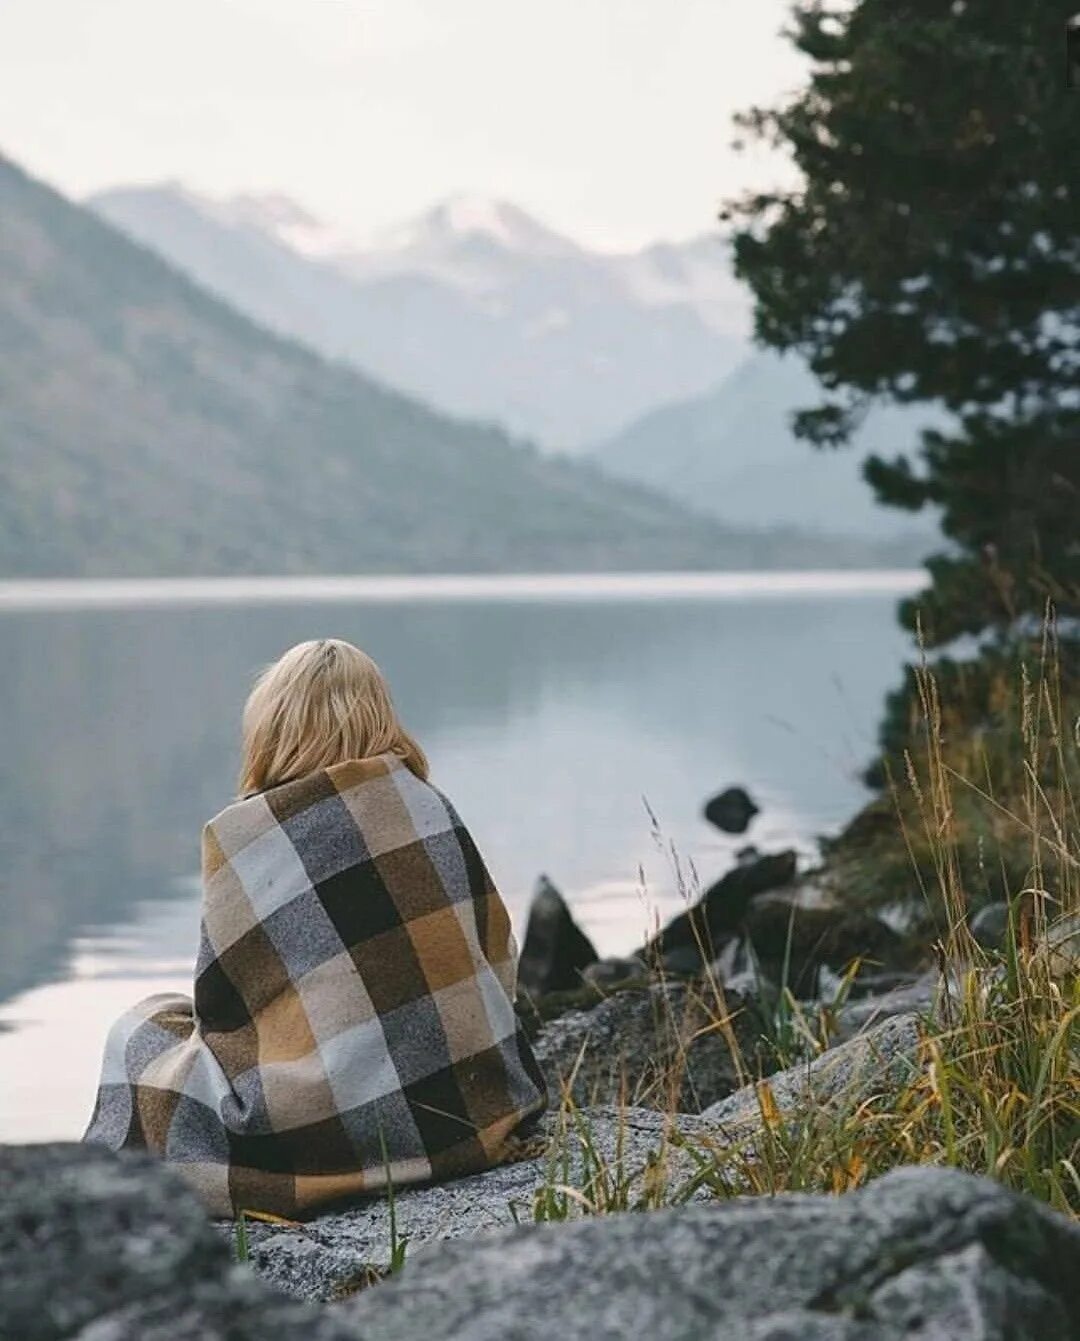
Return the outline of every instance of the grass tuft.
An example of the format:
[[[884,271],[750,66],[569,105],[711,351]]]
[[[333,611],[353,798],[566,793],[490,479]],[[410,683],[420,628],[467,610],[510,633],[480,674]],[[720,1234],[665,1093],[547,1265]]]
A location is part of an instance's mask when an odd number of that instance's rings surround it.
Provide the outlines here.
[[[932,929],[932,953],[948,987],[922,1021],[918,1054],[902,1074],[887,1066],[869,1087],[864,1083],[825,1102],[781,1107],[764,1073],[818,1056],[827,1047],[857,966],[846,973],[834,1001],[810,1009],[784,987],[764,1003],[764,1054],[743,1056],[719,983],[707,980],[715,1005],[712,1022],[732,1047],[737,1074],[758,1079],[755,1119],[733,1131],[684,1134],[671,1103],[661,1145],[647,1161],[629,1159],[624,1143],[606,1156],[566,1087],[560,1114],[560,1136],[533,1209],[537,1220],[651,1209],[699,1198],[803,1192],[843,1193],[901,1164],[948,1166],[987,1176],[1080,1218],[1080,709],[1063,688],[1056,639],[1049,624],[1034,665],[1023,667],[1009,703],[1004,685],[994,684],[995,704],[1008,730],[965,735],[962,714],[944,701],[935,670],[924,662],[916,676],[921,732],[905,754],[902,779],[893,782],[891,830],[882,825],[880,806],[873,808],[869,862],[882,857],[890,880],[904,861],[908,890],[922,900],[921,926]],[[1000,950],[984,950],[971,935],[970,918],[991,891],[1008,899],[1008,927]],[[681,1077],[672,1074],[664,1092],[679,1095]],[[848,849],[833,871],[851,874]]]

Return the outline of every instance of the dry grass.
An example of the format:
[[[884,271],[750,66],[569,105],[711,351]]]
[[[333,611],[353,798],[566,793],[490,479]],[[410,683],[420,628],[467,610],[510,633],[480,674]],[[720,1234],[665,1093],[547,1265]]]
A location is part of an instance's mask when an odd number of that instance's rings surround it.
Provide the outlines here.
[[[767,1081],[758,1086],[759,1119],[750,1131],[728,1139],[683,1134],[673,1111],[664,1138],[650,1160],[633,1164],[622,1150],[601,1154],[584,1114],[564,1095],[561,1139],[534,1209],[542,1220],[677,1204],[698,1196],[769,1195],[786,1191],[844,1192],[900,1164],[945,1165],[987,1175],[1080,1218],[1080,821],[1076,791],[1080,770],[1080,726],[1063,700],[1054,637],[1048,631],[1038,663],[1013,689],[1021,757],[998,758],[987,744],[963,739],[940,697],[933,670],[924,664],[918,677],[924,735],[907,754],[905,776],[897,785],[894,845],[906,851],[939,932],[934,949],[951,989],[934,1018],[926,1020],[919,1056],[906,1080],[796,1113],[780,1112]],[[981,860],[995,862],[1010,905],[1009,929],[1001,952],[983,951],[968,932],[969,913],[982,900],[971,886],[966,821],[973,800],[996,817],[1009,857],[987,848]],[[827,1043],[828,1010],[811,1021],[788,999],[778,1061],[788,1062],[792,1048],[813,1054]],[[715,1004],[710,1024],[737,1046],[721,983],[705,984]],[[1018,867],[1016,834],[1024,835],[1025,859]],[[668,1092],[680,1092],[676,1075]]]

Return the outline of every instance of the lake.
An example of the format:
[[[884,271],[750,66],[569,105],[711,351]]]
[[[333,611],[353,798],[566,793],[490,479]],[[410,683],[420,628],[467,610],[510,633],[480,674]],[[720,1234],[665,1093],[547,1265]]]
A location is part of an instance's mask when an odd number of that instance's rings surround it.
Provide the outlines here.
[[[353,640],[376,657],[391,681],[401,714],[430,754],[434,780],[451,795],[485,853],[521,934],[535,877],[545,871],[562,888],[602,953],[629,952],[653,924],[682,906],[673,860],[706,883],[724,871],[743,840],[727,839],[700,818],[705,798],[732,782],[747,785],[764,810],[748,837],[762,848],[794,844],[812,855],[816,836],[837,829],[866,797],[857,774],[871,756],[884,692],[896,683],[908,643],[894,622],[896,598],[918,586],[917,573],[739,574],[569,578],[319,579],[120,583],[0,583],[0,641],[4,738],[0,769],[0,1141],[77,1138],[90,1112],[103,1038],[114,1015],[149,992],[189,988],[197,931],[199,834],[203,822],[230,800],[235,779],[239,712],[253,673],[295,641],[329,634]]]

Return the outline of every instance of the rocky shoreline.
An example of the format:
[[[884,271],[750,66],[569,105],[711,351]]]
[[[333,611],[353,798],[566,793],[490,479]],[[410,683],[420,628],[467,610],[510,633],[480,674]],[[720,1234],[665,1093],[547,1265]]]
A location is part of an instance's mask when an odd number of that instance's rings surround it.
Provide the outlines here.
[[[177,1175],[146,1158],[79,1146],[0,1147],[0,1334],[8,1341],[248,1341],[303,1334],[310,1341],[551,1341],[619,1341],[628,1336],[684,1341],[714,1336],[750,1341],[1039,1341],[1080,1336],[1080,1228],[1035,1201],[955,1170],[901,1168],[844,1197],[791,1196],[702,1201],[655,1213],[588,1217],[564,1224],[494,1226],[480,1219],[454,1238],[433,1215],[431,1242],[417,1241],[405,1269],[393,1278],[328,1304],[293,1298],[280,1287],[321,1297],[333,1275],[313,1269],[313,1261],[356,1267],[369,1242],[358,1228],[371,1208],[317,1221],[305,1231],[313,1249],[287,1257],[266,1254],[241,1267]],[[486,1193],[458,1184],[461,1206],[443,1208],[458,1229]],[[402,1206],[433,1196],[432,1188],[402,1196]],[[482,1176],[493,1191],[507,1175],[498,1171]]]
[[[522,954],[522,1013],[552,1091],[547,1154],[450,1183],[407,1189],[298,1224],[247,1221],[239,1264],[235,1226],[212,1226],[177,1175],[147,1159],[79,1146],[0,1147],[0,1337],[5,1341],[242,1341],[301,1330],[313,1341],[478,1341],[645,1336],[661,1341],[724,1335],[756,1341],[1023,1338],[1080,1336],[1080,1228],[1037,1202],[951,1169],[902,1168],[841,1197],[752,1195],[761,1149],[818,1122],[855,1120],[912,1082],[925,1062],[926,1029],[949,1008],[949,987],[883,921],[830,905],[788,852],[764,856],[747,849],[736,866],[631,957],[601,960],[550,880],[540,883]],[[723,826],[748,822],[754,803],[726,794],[711,809]],[[776,1035],[779,1006],[803,1013],[803,1027],[781,1042]]]

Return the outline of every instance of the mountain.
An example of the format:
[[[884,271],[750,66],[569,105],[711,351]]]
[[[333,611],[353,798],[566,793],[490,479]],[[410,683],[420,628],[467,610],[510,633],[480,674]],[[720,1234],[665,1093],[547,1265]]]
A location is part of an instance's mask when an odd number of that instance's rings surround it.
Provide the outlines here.
[[[652,247],[626,256],[589,251],[548,228],[512,204],[471,197],[456,198],[365,243],[340,234],[282,195],[208,199],[175,184],[108,190],[88,202],[102,217],[163,255],[205,287],[269,328],[299,339],[328,356],[343,359],[450,412],[495,420],[553,450],[570,451],[617,430],[660,402],[692,396],[712,387],[746,350],[750,303],[732,276],[726,244],[718,237]]]
[[[545,457],[489,426],[446,418],[356,372],[260,329],[149,252],[0,158],[0,575],[123,575],[785,566],[826,561],[831,551],[794,536],[733,531],[636,486],[611,481],[587,464]]]
[[[887,456],[910,446],[931,419],[926,411],[886,407],[872,411],[849,449],[817,450],[792,434],[791,413],[820,403],[821,388],[809,370],[798,360],[767,353],[752,354],[710,394],[659,408],[593,449],[588,457],[613,477],[647,485],[737,526],[787,525],[833,536],[878,541],[895,548],[897,558],[906,561],[923,555],[934,535],[927,521],[877,504],[861,473],[863,460],[872,450]]]

